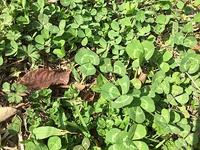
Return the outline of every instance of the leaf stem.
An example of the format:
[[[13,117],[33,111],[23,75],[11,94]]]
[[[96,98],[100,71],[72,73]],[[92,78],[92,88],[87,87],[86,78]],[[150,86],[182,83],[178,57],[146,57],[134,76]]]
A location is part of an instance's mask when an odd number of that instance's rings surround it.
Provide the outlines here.
[[[200,88],[193,79],[187,72],[185,72],[187,75],[191,80],[198,90],[200,91]]]

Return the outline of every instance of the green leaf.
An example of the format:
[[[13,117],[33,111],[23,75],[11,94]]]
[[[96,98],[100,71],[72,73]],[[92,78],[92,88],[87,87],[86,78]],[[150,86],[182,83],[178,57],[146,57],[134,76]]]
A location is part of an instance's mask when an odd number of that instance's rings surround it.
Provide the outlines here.
[[[82,49],[78,51],[78,52],[75,56],[75,60],[78,64],[82,65],[80,64],[91,63],[94,65],[99,65],[100,61],[100,60],[97,54],[90,50],[83,48]]]
[[[198,133],[190,133],[185,139],[187,143],[191,145],[195,145],[199,142],[199,138],[197,134]]]
[[[4,61],[1,55],[0,57],[0,67],[2,65]]]
[[[141,43],[143,47],[145,54],[145,59],[148,60],[152,57],[154,53],[155,47],[153,43],[146,40]]]
[[[77,145],[72,149],[75,150],[85,150],[85,148],[81,145]]]
[[[174,39],[174,43],[178,45],[182,45],[185,38],[182,32],[178,32],[175,36]]]
[[[170,67],[168,63],[164,62],[163,61],[160,65],[161,70],[166,73],[167,72],[170,70]]]
[[[64,0],[60,0],[61,5],[65,7],[69,6],[71,2],[71,1],[66,0],[68,1]]]
[[[122,76],[124,76],[126,72],[126,69],[124,65],[121,61],[116,61],[114,64],[114,73],[116,73]]]
[[[187,72],[187,70],[189,74],[192,74],[198,71],[200,62],[199,63],[200,59],[200,56],[192,53],[189,54],[181,60],[180,69],[181,72]]]
[[[154,102],[150,97],[146,96],[142,96],[141,99],[141,106],[145,111],[150,112],[156,111],[155,110],[155,106]]]
[[[165,62],[169,61],[172,57],[173,56],[172,52],[171,52],[167,49],[166,48],[165,52],[162,57],[164,62]]]
[[[119,91],[115,85],[111,83],[107,83],[103,84],[101,91],[101,94],[103,98],[109,101],[113,100],[120,96],[120,92]]]
[[[193,47],[197,45],[197,41],[195,37],[193,36],[189,36],[188,38],[187,36],[184,40],[183,45],[187,47]]]
[[[131,81],[132,85],[137,89],[140,89],[142,85],[141,81],[139,79],[135,78],[134,77]]]
[[[9,134],[14,135],[19,134],[17,133],[21,132],[22,122],[21,118],[17,115],[18,116],[13,117],[12,121],[8,128]]]
[[[50,37],[49,30],[45,29],[44,28],[41,32],[41,36],[42,35],[44,39],[48,39]]]
[[[95,68],[92,64],[88,63],[85,64],[80,66],[80,70],[82,74],[83,73],[85,76],[94,75],[96,73],[96,69]]]
[[[195,21],[199,23],[200,23],[200,13],[197,13],[194,17],[194,21]]]
[[[112,129],[106,132],[106,141],[110,142],[111,143],[115,143],[117,135],[120,133],[120,130],[116,128],[112,128]]]
[[[49,17],[45,14],[39,14],[38,17],[39,22],[43,25],[47,24],[49,21]]]
[[[132,126],[131,127],[129,131],[130,132],[134,133],[133,134],[133,135],[132,139],[135,140],[141,139],[145,137],[147,133],[145,126],[141,124],[135,124]]]
[[[145,115],[142,109],[140,108],[142,107],[137,106],[135,107],[133,107],[129,108],[128,112],[131,119],[132,119],[138,123],[143,123],[145,119]]]
[[[82,46],[86,46],[88,43],[88,38],[86,37],[82,39],[84,40],[81,41]]]
[[[114,101],[111,105],[113,108],[121,108],[128,105],[133,101],[133,97],[128,95],[122,95],[118,98],[116,98],[118,99]]]
[[[189,95],[186,93],[179,95],[175,97],[176,101],[183,105],[184,104],[186,104],[189,100]]]
[[[164,108],[163,108],[161,112],[162,117],[165,118],[166,122],[169,123],[170,119],[170,114],[169,110],[168,110]]]
[[[35,37],[35,41],[38,43],[43,45],[45,43],[44,39],[42,35],[38,35]]]
[[[62,146],[61,141],[61,139],[57,136],[52,136],[54,137],[50,137],[48,140],[48,144],[49,150],[60,150]]]
[[[65,55],[65,50],[63,46],[61,49],[54,49],[53,52],[55,54],[60,58],[63,58]]]
[[[147,144],[145,142],[141,141],[133,141],[133,142],[137,148],[139,150],[149,150],[149,148]]]
[[[110,58],[106,58],[104,59],[103,59],[101,63],[103,65],[99,66],[99,67],[101,71],[105,73],[112,72],[113,71],[113,67],[112,67]]]
[[[141,60],[143,57],[143,52],[144,54],[143,48],[141,44],[138,40],[134,39],[132,42],[127,45],[126,50],[127,53],[132,59],[137,58]]]
[[[90,145],[90,140],[88,138],[84,138],[82,142],[82,146],[83,146],[85,150],[89,149]]]
[[[128,76],[126,75],[125,74],[122,78],[117,81],[117,83],[121,86],[122,92],[122,94],[124,94],[128,93],[130,86],[130,81]]]
[[[61,129],[55,128],[56,127],[46,126],[42,126],[44,127],[40,127],[33,129],[33,134],[35,134],[36,139],[44,139],[49,137],[52,136],[58,135],[58,136],[63,134]]]
[[[66,20],[61,20],[59,23],[59,28],[60,30],[64,30],[64,29],[66,25]]]
[[[10,43],[13,48],[17,50],[18,48],[18,44],[14,41],[12,40]]]
[[[120,30],[119,25],[119,23],[115,21],[112,21],[111,26],[112,29],[116,31],[119,31]]]

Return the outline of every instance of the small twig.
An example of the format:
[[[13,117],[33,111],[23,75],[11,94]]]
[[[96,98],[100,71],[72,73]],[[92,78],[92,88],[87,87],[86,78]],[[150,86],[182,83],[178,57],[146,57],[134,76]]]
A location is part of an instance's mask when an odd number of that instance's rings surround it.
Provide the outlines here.
[[[190,75],[186,72],[187,75],[191,80],[198,90],[200,91],[200,88],[199,87]]]
[[[24,144],[20,143],[23,141],[22,133],[18,133],[19,144],[20,146],[20,150],[24,150]]]

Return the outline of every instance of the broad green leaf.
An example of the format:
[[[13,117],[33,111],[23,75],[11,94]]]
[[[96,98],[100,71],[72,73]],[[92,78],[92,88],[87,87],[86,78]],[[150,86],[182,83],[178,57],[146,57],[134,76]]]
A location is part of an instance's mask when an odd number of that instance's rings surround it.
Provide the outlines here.
[[[167,72],[170,70],[170,67],[168,63],[164,62],[163,61],[160,65],[161,70],[166,73]]]
[[[81,15],[77,15],[76,17],[75,15],[75,20],[78,25],[84,24],[83,23],[83,17]]]
[[[124,64],[120,61],[116,61],[114,64],[114,73],[116,73],[122,76],[124,76],[126,73],[126,69]]]
[[[62,58],[65,56],[65,50],[63,46],[61,49],[55,49],[54,48],[53,53],[57,55],[57,57]]]
[[[60,30],[64,30],[64,29],[66,25],[66,20],[61,20],[59,23],[59,28]]]
[[[192,53],[189,54],[184,58],[181,60],[180,69],[181,72],[186,72],[187,70],[189,74],[192,74],[196,72],[197,70],[198,72],[200,61],[200,56]]]
[[[186,139],[180,138],[178,138],[175,142],[175,146],[180,149],[187,149],[188,146],[185,140]]]
[[[138,123],[143,123],[145,119],[145,115],[142,109],[140,108],[142,107],[137,106],[135,107],[133,107],[129,108],[128,112],[131,119],[132,119]]]
[[[162,117],[165,118],[166,122],[169,123],[170,119],[170,113],[167,109],[163,108],[161,112]]]
[[[167,24],[168,22],[168,20],[166,16],[167,15],[161,14],[157,16],[156,19],[156,23],[161,24]]]
[[[13,135],[17,135],[20,131],[21,133],[22,122],[21,118],[17,115],[18,116],[13,117],[12,121],[10,125],[8,127],[9,134]]]
[[[48,39],[50,37],[49,30],[48,29],[44,29],[41,31],[41,35],[42,35],[44,39]]]
[[[176,101],[183,105],[184,104],[186,104],[189,100],[189,95],[186,93],[179,95],[175,97]]]
[[[48,144],[49,150],[60,150],[62,146],[61,141],[61,139],[57,136],[52,136],[54,137],[50,137],[48,140]]]
[[[169,61],[172,57],[173,55],[171,51],[170,53],[170,51],[166,49],[165,52],[162,57],[164,62],[165,62]]]
[[[147,144],[145,142],[141,141],[133,141],[133,142],[136,146],[138,149],[139,150],[149,150],[149,148]]]
[[[119,91],[115,85],[111,83],[107,83],[103,84],[101,91],[101,94],[103,98],[110,101],[115,99],[120,96],[120,92]]]
[[[126,51],[129,56],[133,59],[137,58],[140,59],[143,57],[143,52],[144,54],[143,48],[141,44],[138,40],[134,39],[136,40],[134,40],[126,46]]]
[[[40,127],[33,129],[33,134],[35,134],[36,139],[44,139],[49,137],[52,136],[59,135],[57,136],[62,135],[63,135],[62,130],[54,127],[48,126],[42,126],[44,127]]]
[[[197,13],[194,17],[194,21],[200,23],[200,13]]]
[[[122,92],[122,94],[124,94],[128,93],[130,85],[130,81],[128,76],[126,75],[125,74],[122,78],[117,81],[117,83],[121,86]]]
[[[2,56],[0,56],[0,67],[2,65],[4,61],[3,60]]]
[[[174,97],[183,93],[183,88],[181,86],[173,85],[172,88],[172,94]]]
[[[85,37],[85,33],[83,32],[84,31],[80,29],[80,31],[79,29],[77,33],[78,37],[83,38]]]
[[[108,58],[106,58],[102,60],[101,63],[103,65],[99,66],[99,67],[101,71],[105,73],[112,72],[113,70],[113,68],[111,64],[111,60]]]
[[[154,102],[150,97],[146,96],[142,96],[141,99],[141,106],[145,111],[150,112],[156,111],[155,110],[155,106]]]
[[[154,53],[155,47],[153,43],[146,40],[141,43],[143,47],[145,54],[145,59],[148,60],[152,57]]]
[[[84,48],[80,50],[79,50],[77,54],[75,56],[75,61],[79,64],[92,63],[94,65],[99,65],[100,61],[100,60],[97,54],[90,50]]]
[[[61,5],[65,7],[66,7],[70,5],[71,1],[65,0],[60,0]]]
[[[81,41],[81,45],[84,46],[86,46],[88,43],[88,38],[87,37],[83,38],[83,40]]]
[[[131,81],[132,85],[137,89],[140,89],[142,85],[141,81],[137,78],[133,78]]]
[[[130,128],[129,132],[133,132],[133,135],[132,139],[135,140],[141,139],[145,137],[147,133],[145,126],[141,124],[133,124],[135,125],[131,126],[131,130]]]
[[[179,32],[175,35],[174,40],[175,44],[180,45],[182,45],[185,38],[182,32]]]
[[[85,150],[85,148],[81,145],[77,145],[72,149],[75,150]]]
[[[81,74],[82,72],[85,76],[94,75],[96,73],[96,69],[92,64],[88,63],[81,65],[80,68]]]
[[[84,138],[82,141],[82,145],[85,149],[85,150],[89,149],[90,145],[90,140],[88,138]]]
[[[180,133],[179,135],[184,138],[189,134],[191,130],[191,126],[187,124],[186,125],[185,124],[183,128],[182,126],[183,129]]]
[[[35,41],[38,43],[43,45],[45,43],[44,39],[42,35],[38,35],[35,37]]]
[[[111,30],[108,32],[108,37],[111,39],[113,39],[118,36],[119,36],[119,33],[117,31]]]
[[[192,145],[196,145],[199,141],[199,135],[198,137],[197,133],[190,133],[185,139],[188,144]]]
[[[118,99],[114,101],[111,105],[113,108],[121,108],[128,105],[133,101],[133,97],[128,95],[122,95],[118,98],[116,98]]]
[[[18,48],[18,44],[14,41],[12,40],[10,43],[13,48],[17,50]]]
[[[115,143],[119,145],[123,144],[123,142],[130,140],[128,137],[128,135],[126,131],[121,131],[121,133],[120,131],[115,139]]]
[[[120,30],[118,22],[114,21],[112,21],[111,26],[112,29],[116,31],[119,31]]]
[[[49,17],[45,14],[39,14],[38,17],[39,22],[43,25],[47,24],[49,21]]]
[[[193,47],[197,45],[197,39],[193,36],[188,36],[190,37],[186,37],[184,40],[183,45],[187,47]]]
[[[112,128],[112,129],[106,132],[106,141],[110,142],[111,143],[115,143],[116,139],[116,138],[121,131],[120,130],[116,128]]]

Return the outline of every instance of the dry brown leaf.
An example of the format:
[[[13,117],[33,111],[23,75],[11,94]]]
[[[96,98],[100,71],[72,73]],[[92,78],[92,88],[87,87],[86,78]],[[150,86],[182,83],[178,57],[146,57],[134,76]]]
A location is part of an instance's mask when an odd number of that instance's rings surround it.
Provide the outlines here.
[[[142,83],[143,85],[145,83],[147,75],[149,74],[146,73],[141,73],[139,77],[139,79]]]
[[[31,71],[30,71],[23,76],[20,80],[19,83],[25,85],[27,87],[28,91],[35,91],[47,88],[51,85],[63,84],[66,85],[68,84],[71,71],[63,70],[51,70],[43,68],[39,68],[39,69]]]
[[[82,100],[89,101],[89,102],[94,100],[95,94],[93,91],[81,91],[80,96],[82,99]]]
[[[75,83],[74,85],[78,90],[82,91],[85,87],[86,86],[81,84]]]
[[[14,108],[10,107],[0,107],[0,123],[4,121],[10,117],[16,114],[18,110]]]

